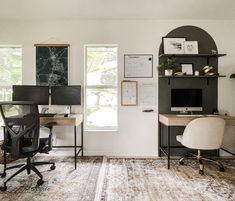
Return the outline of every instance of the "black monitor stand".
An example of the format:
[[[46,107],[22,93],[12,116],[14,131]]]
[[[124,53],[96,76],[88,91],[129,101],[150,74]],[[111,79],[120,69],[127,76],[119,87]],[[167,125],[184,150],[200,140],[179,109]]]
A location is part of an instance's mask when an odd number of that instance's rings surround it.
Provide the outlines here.
[[[68,117],[69,114],[71,114],[71,105],[67,106],[65,106],[65,112],[64,117]]]

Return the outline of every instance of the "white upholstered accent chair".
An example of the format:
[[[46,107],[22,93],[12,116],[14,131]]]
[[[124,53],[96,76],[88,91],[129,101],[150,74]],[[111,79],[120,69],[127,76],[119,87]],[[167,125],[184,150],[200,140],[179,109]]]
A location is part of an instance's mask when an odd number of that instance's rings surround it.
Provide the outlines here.
[[[215,150],[220,148],[221,146],[224,134],[225,124],[225,120],[220,118],[214,117],[204,117],[202,118],[198,118],[191,121],[186,127],[183,133],[183,135],[177,135],[176,138],[182,145],[188,148],[198,150],[198,154],[196,155],[189,153],[191,155],[196,156],[197,160],[198,160],[200,165],[199,164],[200,169],[199,172],[200,174],[204,174],[204,166],[201,160],[205,160],[209,161],[214,162],[219,166],[219,171],[224,171],[224,169],[223,165],[219,162],[212,159],[205,158],[201,156],[201,150]],[[183,159],[184,161],[184,157],[180,159],[179,163],[182,165],[184,164]]]

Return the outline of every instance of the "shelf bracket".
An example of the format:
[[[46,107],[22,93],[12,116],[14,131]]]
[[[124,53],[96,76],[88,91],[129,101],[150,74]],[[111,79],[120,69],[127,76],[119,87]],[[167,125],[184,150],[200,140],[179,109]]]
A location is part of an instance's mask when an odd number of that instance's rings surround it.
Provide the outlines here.
[[[168,85],[170,85],[171,78],[168,78]]]
[[[210,57],[207,57],[207,65],[209,65],[210,61]]]

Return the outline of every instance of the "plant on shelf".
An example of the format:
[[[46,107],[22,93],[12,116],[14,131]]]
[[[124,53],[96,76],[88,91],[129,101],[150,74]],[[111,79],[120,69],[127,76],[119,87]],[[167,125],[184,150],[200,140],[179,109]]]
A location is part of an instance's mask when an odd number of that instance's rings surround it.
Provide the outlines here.
[[[159,64],[158,69],[159,67],[159,70],[163,72],[164,70],[165,76],[172,76],[173,74],[173,70],[178,70],[179,68],[179,64],[176,59],[177,58],[169,58],[162,60]]]

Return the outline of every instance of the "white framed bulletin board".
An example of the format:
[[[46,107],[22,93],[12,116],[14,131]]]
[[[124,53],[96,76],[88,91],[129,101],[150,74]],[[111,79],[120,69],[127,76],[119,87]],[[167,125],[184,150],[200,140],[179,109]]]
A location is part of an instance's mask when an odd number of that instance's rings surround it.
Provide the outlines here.
[[[125,80],[121,82],[121,105],[126,106],[133,106],[137,105],[137,96],[138,98],[137,89],[137,81],[133,81]]]
[[[149,54],[128,54],[124,55],[124,77],[127,78],[152,78],[153,76],[153,55]]]

